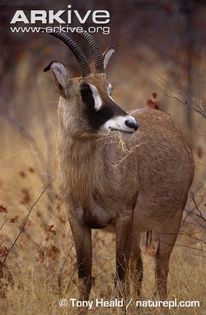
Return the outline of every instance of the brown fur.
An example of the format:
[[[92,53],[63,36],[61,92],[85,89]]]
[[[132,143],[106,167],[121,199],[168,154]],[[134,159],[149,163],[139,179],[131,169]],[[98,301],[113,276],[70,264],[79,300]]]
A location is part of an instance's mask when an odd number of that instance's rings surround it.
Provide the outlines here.
[[[194,166],[191,149],[182,133],[169,115],[157,110],[144,109],[133,111],[133,115],[139,123],[140,127],[138,131],[131,135],[117,132],[90,134],[87,130],[86,122],[81,118],[81,99],[79,93],[79,83],[81,78],[68,81],[69,91],[65,98],[61,97],[58,110],[58,157],[60,189],[68,206],[70,224],[72,229],[77,255],[79,278],[79,290],[81,299],[88,299],[91,287],[92,248],[91,241],[91,228],[105,228],[113,225],[116,235],[116,266],[118,283],[124,288],[123,292],[127,295],[128,289],[126,282],[129,257],[134,264],[137,275],[140,275],[136,283],[138,295],[140,291],[142,276],[142,266],[139,242],[141,232],[152,231],[158,241],[156,249],[156,266],[157,284],[161,298],[165,298],[167,294],[166,287],[169,257],[179,230],[182,214],[187,198],[187,194],[193,178]],[[108,83],[105,75],[89,75],[84,81],[94,84],[104,100],[110,100],[106,90]]]

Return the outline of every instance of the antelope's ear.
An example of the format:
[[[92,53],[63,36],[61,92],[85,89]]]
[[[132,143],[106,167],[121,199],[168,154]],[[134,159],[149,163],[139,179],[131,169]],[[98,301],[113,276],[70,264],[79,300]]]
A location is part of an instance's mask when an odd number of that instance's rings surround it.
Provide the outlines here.
[[[108,48],[103,54],[103,58],[104,70],[106,70],[108,63],[111,57],[115,51],[116,50],[112,47]]]
[[[69,73],[65,66],[61,63],[56,61],[52,61],[49,65],[44,68],[44,72],[50,71],[51,69],[55,77],[55,81],[59,91],[62,96],[64,97],[67,95],[69,82]]]

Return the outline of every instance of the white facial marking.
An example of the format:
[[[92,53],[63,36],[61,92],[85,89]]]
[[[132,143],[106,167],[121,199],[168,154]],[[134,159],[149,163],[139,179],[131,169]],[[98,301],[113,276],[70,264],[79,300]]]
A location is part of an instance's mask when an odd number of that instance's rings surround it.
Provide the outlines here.
[[[113,88],[111,84],[112,83],[109,83],[107,89],[108,96],[111,97],[112,92]]]
[[[127,116],[117,116],[108,120],[102,127],[103,130],[116,130],[128,133],[132,133],[136,131],[134,129],[127,126],[126,126],[125,122],[128,120],[136,121],[134,117],[129,115],[125,115]]]
[[[102,105],[102,100],[99,94],[97,89],[94,85],[90,84],[89,85],[91,89],[94,101],[95,106],[94,104],[94,106],[97,112],[98,111],[101,109]]]
[[[113,98],[112,99],[112,94],[113,88],[111,84],[112,83],[109,83],[107,89],[107,91],[108,95],[113,102],[115,102]]]

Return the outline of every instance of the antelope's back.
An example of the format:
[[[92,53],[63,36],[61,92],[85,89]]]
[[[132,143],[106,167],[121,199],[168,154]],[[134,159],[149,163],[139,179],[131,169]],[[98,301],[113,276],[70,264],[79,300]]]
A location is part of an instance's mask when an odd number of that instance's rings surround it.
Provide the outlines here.
[[[140,127],[134,136],[135,140],[139,144],[138,151],[139,201],[140,203],[144,203],[144,207],[158,210],[161,208],[167,208],[168,213],[171,213],[177,209],[185,206],[188,190],[192,182],[194,173],[194,165],[191,148],[189,142],[179,127],[175,123],[170,115],[157,110],[142,109],[132,113],[139,123]]]

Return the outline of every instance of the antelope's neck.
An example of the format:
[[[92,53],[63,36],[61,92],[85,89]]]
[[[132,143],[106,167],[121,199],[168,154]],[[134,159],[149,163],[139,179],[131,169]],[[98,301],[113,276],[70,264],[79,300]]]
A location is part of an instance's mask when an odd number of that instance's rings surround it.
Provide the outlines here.
[[[80,141],[72,138],[68,135],[63,135],[59,142],[58,149],[58,163],[59,167],[60,179],[61,190],[64,193],[65,197],[69,195],[75,200],[79,201],[81,205],[85,204],[87,199],[96,188],[97,190],[97,186],[101,186],[101,174],[103,174],[102,169],[103,167],[101,155],[101,146],[99,146],[97,141],[91,140],[82,140]]]

